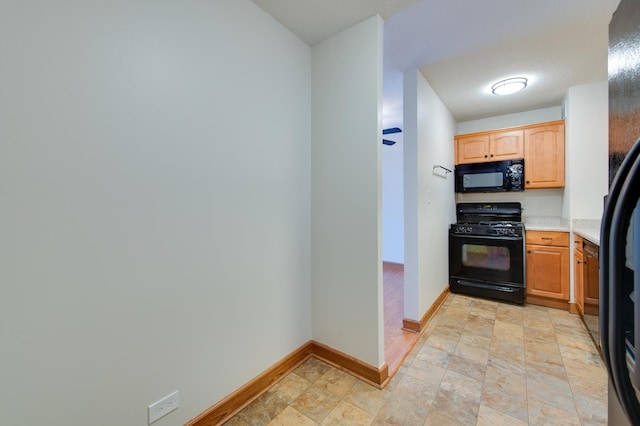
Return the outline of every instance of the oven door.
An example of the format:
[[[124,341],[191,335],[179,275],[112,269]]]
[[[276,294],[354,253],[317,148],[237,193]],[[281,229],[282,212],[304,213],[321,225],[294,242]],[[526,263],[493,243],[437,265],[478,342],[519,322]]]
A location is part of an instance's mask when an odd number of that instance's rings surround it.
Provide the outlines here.
[[[452,291],[502,299],[518,303],[524,303],[525,274],[524,261],[524,238],[520,236],[479,236],[449,233],[449,259],[450,285]]]

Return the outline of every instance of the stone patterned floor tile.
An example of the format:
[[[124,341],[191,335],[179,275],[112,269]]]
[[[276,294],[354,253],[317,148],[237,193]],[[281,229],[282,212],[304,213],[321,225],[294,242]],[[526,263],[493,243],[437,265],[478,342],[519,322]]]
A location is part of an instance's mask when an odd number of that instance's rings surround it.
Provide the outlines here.
[[[599,367],[603,367],[603,362],[596,350],[592,351],[586,351],[562,345],[559,345],[560,352],[563,359],[570,360],[579,361],[587,364],[594,365]]]
[[[608,403],[606,397],[602,398],[600,394],[598,398],[589,397],[582,395],[578,395],[574,394],[574,399],[579,417],[583,425],[607,425],[608,419],[607,411]]]
[[[362,425],[364,426],[369,425],[374,421],[374,416],[352,404],[343,400],[334,408],[328,416],[321,424],[324,425],[336,426],[349,425]]]
[[[554,335],[548,338],[540,337],[533,337],[529,335],[525,332],[525,336],[524,341],[525,350],[531,350],[531,349],[560,354],[560,350],[557,342]]]
[[[445,374],[440,385],[441,390],[451,393],[470,401],[479,402],[482,391],[483,381],[476,380],[450,370],[448,370]]]
[[[393,391],[391,396],[404,399],[416,404],[425,406],[427,408],[431,405],[440,388],[439,384],[431,384],[409,375],[406,375],[396,388]]]
[[[553,406],[548,405],[533,398],[529,398],[528,404],[529,412],[529,425],[570,426],[580,426],[580,421],[576,412],[568,412]]]
[[[332,369],[319,378],[315,383],[315,386],[322,388],[341,398],[343,397],[351,390],[358,380],[353,376],[335,368]]]
[[[567,380],[567,372],[564,365],[562,357],[558,354],[554,354],[543,351],[527,350],[525,357],[525,363],[528,374],[540,373],[552,376],[562,380]]]
[[[458,343],[460,335],[454,338],[445,337],[433,334],[426,339],[424,346],[428,346],[453,354]]]
[[[274,419],[267,425],[269,426],[313,426],[318,424],[308,417],[293,408],[289,406],[284,410]]]
[[[454,354],[467,359],[473,362],[480,364],[487,364],[489,357],[489,348],[481,348],[465,339],[463,342],[462,336],[460,341],[459,341]]]
[[[456,372],[464,376],[480,381],[484,380],[487,365],[485,364],[476,363],[465,358],[456,355],[452,355],[448,365],[448,370]]]
[[[294,370],[293,373],[298,375],[312,383],[319,379],[323,375],[332,369],[332,367],[324,362],[314,357],[311,357],[306,361]]]
[[[478,426],[526,426],[527,422],[510,416],[506,414],[481,404],[479,409],[478,420],[476,424]]]
[[[240,417],[236,415],[226,422],[225,421],[224,426],[249,426],[249,423],[244,420]]]
[[[567,373],[571,377],[580,377],[590,379],[598,379],[603,381],[607,380],[607,374],[603,367],[578,361],[568,359],[564,359],[564,363]]]
[[[431,405],[431,409],[441,413],[445,413],[450,417],[464,424],[471,425],[476,424],[479,405],[479,400],[470,399],[465,397],[459,393],[451,390],[446,390],[441,388],[436,397]]]
[[[498,306],[496,313],[496,321],[501,321],[518,325],[523,326],[523,314],[524,308],[503,304]]]
[[[524,422],[528,421],[528,406],[526,394],[526,384],[517,385],[508,381],[494,381],[487,379],[482,390],[481,404],[506,415]]]
[[[509,372],[513,374],[521,375],[525,375],[525,367],[524,354],[517,356],[510,355],[509,357],[495,351],[489,354],[488,362],[488,366],[498,368]]]
[[[421,380],[427,383],[432,384],[439,385],[447,369],[431,364],[430,362],[421,360],[416,358],[413,362],[409,367],[406,374],[413,377]]]
[[[364,382],[359,381],[345,396],[345,400],[353,404],[375,416],[390,397],[391,395],[387,389],[380,390]]]
[[[494,323],[494,333],[498,334],[502,339],[512,340],[523,343],[524,335],[524,328],[521,324],[517,324],[512,322],[500,320],[497,319]]]
[[[401,398],[393,394],[381,409],[377,416],[379,418],[390,424],[408,426],[420,426],[424,424],[429,410],[429,408],[421,404],[416,404],[405,399]]]
[[[424,425],[427,426],[470,426],[462,421],[464,420],[454,418],[447,413],[436,411],[431,409]]]
[[[286,402],[277,397],[275,392],[269,390],[260,396],[252,403],[239,412],[238,416],[252,426],[259,426],[268,424],[272,420],[288,406]]]
[[[494,388],[504,393],[526,396],[527,384],[526,376],[523,374],[517,374],[511,371],[503,369],[502,368],[491,365],[487,367],[484,382],[484,388],[490,387]]]
[[[292,407],[313,420],[318,423],[321,423],[335,407],[340,400],[340,398],[329,392],[317,386],[313,385],[299,396],[292,404]]]
[[[575,412],[575,404],[568,379],[563,380],[556,377],[537,372],[533,373],[527,372],[527,395],[529,399],[534,398],[541,402],[559,409],[571,412]]]
[[[426,345],[422,347],[416,355],[416,359],[428,362],[438,367],[447,368],[448,365],[451,358],[451,353]]]
[[[306,389],[311,386],[311,382],[296,374],[290,374],[285,377],[272,388],[272,390],[279,398],[288,403],[292,402]]]

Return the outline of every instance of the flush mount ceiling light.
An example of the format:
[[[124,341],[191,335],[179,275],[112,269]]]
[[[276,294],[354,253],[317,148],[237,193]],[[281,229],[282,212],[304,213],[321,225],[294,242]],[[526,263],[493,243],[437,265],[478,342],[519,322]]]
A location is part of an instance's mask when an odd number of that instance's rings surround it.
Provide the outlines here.
[[[498,95],[507,95],[515,93],[525,88],[528,82],[527,78],[521,77],[515,77],[503,80],[496,83],[491,87],[493,94]]]

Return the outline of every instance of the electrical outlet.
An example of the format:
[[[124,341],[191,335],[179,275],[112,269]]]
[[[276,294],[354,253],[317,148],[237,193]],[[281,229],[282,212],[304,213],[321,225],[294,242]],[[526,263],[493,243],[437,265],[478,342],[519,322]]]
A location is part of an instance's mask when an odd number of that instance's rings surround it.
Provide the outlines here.
[[[148,407],[148,416],[149,418],[148,423],[151,424],[157,420],[178,408],[179,404],[179,395],[177,390],[169,395],[154,403]]]

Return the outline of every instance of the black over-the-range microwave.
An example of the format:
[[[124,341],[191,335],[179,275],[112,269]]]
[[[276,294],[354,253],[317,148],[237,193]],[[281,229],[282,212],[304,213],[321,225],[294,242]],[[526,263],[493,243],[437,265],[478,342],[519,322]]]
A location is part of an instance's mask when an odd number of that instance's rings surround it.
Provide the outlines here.
[[[524,191],[524,159],[513,159],[500,161],[457,165],[455,168],[455,191],[459,193]]]

